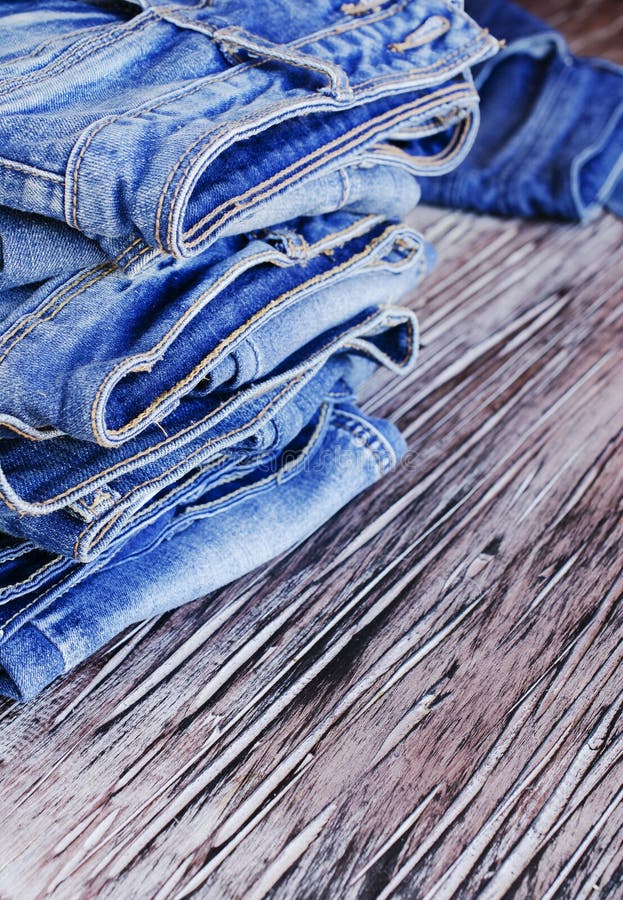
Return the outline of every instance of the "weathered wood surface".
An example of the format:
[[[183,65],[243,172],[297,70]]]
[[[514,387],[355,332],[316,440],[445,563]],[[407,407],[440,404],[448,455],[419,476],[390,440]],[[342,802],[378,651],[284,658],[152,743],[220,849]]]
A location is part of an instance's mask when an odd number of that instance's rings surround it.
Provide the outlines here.
[[[27,707],[0,704],[0,737],[3,763],[0,809],[0,897],[157,897],[278,898],[493,897],[623,896],[623,462],[623,224],[605,216],[587,228],[511,222],[420,209],[414,218],[439,245],[440,266],[413,301],[421,316],[424,346],[417,372],[406,382],[380,377],[367,408],[394,417],[409,438],[408,462],[289,556],[205,600],[134,629]],[[599,52],[623,63],[623,5],[619,0],[535,3],[585,52]]]

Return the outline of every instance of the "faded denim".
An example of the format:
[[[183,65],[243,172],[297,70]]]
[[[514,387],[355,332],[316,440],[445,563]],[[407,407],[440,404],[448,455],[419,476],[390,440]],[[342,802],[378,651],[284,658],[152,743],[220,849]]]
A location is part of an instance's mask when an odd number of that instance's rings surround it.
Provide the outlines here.
[[[23,701],[33,697],[62,672],[68,671],[132,623],[154,616],[224,585],[300,542],[355,496],[392,468],[404,452],[404,443],[393,425],[366,417],[337,392],[322,403],[312,421],[283,452],[254,470],[241,471],[230,481],[185,500],[166,517],[147,526],[114,557],[89,566],[78,566],[65,559],[31,560],[31,565],[39,564],[39,575],[33,573],[31,589],[22,583],[22,597],[11,605],[3,597],[4,627],[0,641],[0,693]],[[38,552],[21,547],[22,557]]]
[[[9,0],[0,11],[0,526],[0,692],[26,700],[129,625],[219,587],[299,542],[400,459],[405,445],[391,424],[367,418],[354,405],[357,387],[381,365],[406,373],[414,363],[419,341],[414,313],[395,305],[433,264],[434,253],[419,234],[400,221],[420,200],[420,180],[450,172],[470,152],[479,124],[478,97],[468,67],[491,58],[499,44],[452,0],[323,0],[311,5],[212,0],[122,2],[118,0]]]
[[[465,70],[495,52],[498,44],[455,4],[438,0],[370,4],[323,0],[298,7],[287,0],[265,4],[196,0],[176,3],[91,3],[73,0],[27,3],[9,0],[0,11],[0,205],[62,220],[102,244],[108,254],[130,265],[158,250],[179,257],[195,255],[223,234],[269,225],[257,209],[322,172],[341,167],[341,162],[409,122],[429,129],[437,116],[475,103],[476,96]],[[30,22],[45,11],[46,37]]]
[[[265,449],[276,441],[275,420],[297,419],[294,397],[307,390],[314,394],[332,358],[344,361],[344,351],[354,352],[376,364],[384,364],[396,372],[409,370],[414,362],[417,344],[416,320],[411,312],[396,307],[373,307],[311,342],[294,362],[287,360],[281,370],[224,399],[218,394],[206,398],[200,389],[187,394],[159,428],[155,426],[117,448],[108,449],[62,436],[36,442],[17,436],[0,442],[0,493],[4,501],[0,513],[1,529],[14,536],[28,538],[44,548],[87,562],[130,528],[136,516],[162,491],[191,474],[197,467],[208,464],[224,452]],[[279,431],[290,427],[280,424]]]
[[[118,446],[160,423],[176,408],[183,396],[208,380],[210,387],[234,389],[268,374],[321,333],[344,322],[369,305],[394,303],[415,286],[432,261],[432,251],[411,227],[379,217],[341,212],[293,222],[256,235],[225,238],[196,258],[180,262],[168,257],[131,279],[112,265],[99,265],[69,278],[50,279],[37,290],[15,288],[2,293],[8,309],[0,334],[0,437],[45,440],[63,434],[109,447]],[[413,178],[401,184],[403,201],[418,201]]]

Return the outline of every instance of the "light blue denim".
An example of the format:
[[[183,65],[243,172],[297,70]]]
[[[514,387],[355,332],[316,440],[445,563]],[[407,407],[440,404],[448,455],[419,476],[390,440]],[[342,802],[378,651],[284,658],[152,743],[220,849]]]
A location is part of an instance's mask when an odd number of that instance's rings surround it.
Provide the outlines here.
[[[276,457],[186,501],[160,520],[151,523],[117,555],[89,566],[78,566],[67,561],[47,560],[47,582],[41,575],[43,563],[18,602],[4,602],[4,629],[0,637],[0,693],[21,700],[29,700],[60,674],[69,670],[133,623],[158,614],[218,588],[300,542],[350,500],[393,467],[404,452],[404,443],[395,428],[385,421],[368,419],[337,391],[323,402],[307,427]]]
[[[419,178],[448,173],[468,154],[479,124],[478,98],[468,67],[495,54],[499,44],[452,0],[320,0],[313,4],[251,4],[237,0],[122,3],[111,0],[8,0],[0,9],[0,521],[0,540],[0,692],[26,700],[128,626],[220,586],[297,543],[395,463],[405,447],[392,425],[365,417],[353,406],[358,385],[381,364],[402,373],[414,364],[418,341],[415,315],[394,305],[433,263],[433,253],[418,233],[399,221],[420,199]]]
[[[345,350],[401,372],[411,369],[417,349],[417,326],[412,312],[394,307],[372,307],[309,344],[294,361],[288,359],[278,372],[224,398],[217,394],[206,397],[201,389],[188,393],[161,424],[118,447],[110,449],[60,436],[37,442],[16,436],[0,442],[0,524],[7,533],[33,540],[39,546],[84,561],[94,558],[113,540],[124,534],[137,516],[162,491],[225,452],[264,449],[275,441],[274,419],[295,416],[294,398],[311,384],[312,388],[332,358],[343,359]]]

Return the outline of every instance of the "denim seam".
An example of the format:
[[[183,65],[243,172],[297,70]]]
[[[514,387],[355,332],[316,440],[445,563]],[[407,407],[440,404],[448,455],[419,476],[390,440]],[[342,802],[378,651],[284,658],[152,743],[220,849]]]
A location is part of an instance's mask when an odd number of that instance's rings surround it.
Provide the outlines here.
[[[585,163],[600,153],[607,144],[613,132],[623,117],[623,102],[618,104],[600,134],[599,141],[589,146],[573,160],[571,171],[572,178],[571,187],[572,194],[580,219],[591,212],[591,207],[585,207],[580,195],[579,184],[581,171]],[[617,183],[623,164],[623,155],[622,153],[597,194],[596,205],[602,205],[609,192]]]
[[[299,180],[307,173],[299,170],[307,164],[307,170],[312,172],[314,167],[326,167],[328,161],[345,155],[353,149],[365,142],[374,138],[376,134],[387,132],[392,126],[415,111],[423,113],[438,106],[441,100],[449,96],[453,98],[475,96],[471,88],[464,86],[442,87],[432,95],[428,95],[359,125],[348,133],[313,151],[305,157],[300,158],[270,178],[222,204],[196,223],[182,235],[186,247],[194,247],[205,241],[206,237],[222,226],[226,221],[250,206],[258,205],[276,192]],[[204,226],[212,218],[212,224],[201,232],[199,236],[192,241],[187,238]],[[184,186],[185,168],[171,202],[175,203],[178,191]],[[172,217],[169,216],[169,229],[167,235],[167,241],[171,242]],[[229,212],[220,212],[230,206]],[[284,178],[292,169],[296,170]]]
[[[184,491],[191,483],[200,481],[203,474],[208,474],[210,470],[217,470],[220,464],[228,459],[226,453],[207,461],[197,470],[196,475],[190,478],[184,485]],[[140,509],[140,515],[136,516],[132,528],[141,528],[146,519],[150,517],[152,513],[164,512],[167,507],[161,508],[162,500],[157,498],[154,502],[148,503]],[[230,476],[226,474],[205,488],[207,489],[227,483]],[[124,559],[118,561],[114,555],[105,565],[110,565],[111,568],[123,563]],[[179,495],[180,491],[173,490],[167,497],[167,502]],[[183,497],[176,500],[174,504],[167,508],[176,508],[184,502]],[[143,554],[142,550],[129,555],[123,559],[139,557]],[[106,557],[97,557],[97,564],[106,559]],[[148,546],[151,548],[154,542]]]
[[[254,424],[258,419],[263,417],[266,410],[275,404],[290,384],[295,385],[314,369],[321,357],[325,355],[326,351],[335,346],[340,347],[344,342],[345,334],[340,334],[338,338],[334,337],[315,351],[314,356],[311,360],[307,360],[305,367],[298,375],[289,378],[277,395],[248,422],[235,428],[215,440],[221,441],[242,430],[248,429],[249,425]],[[358,332],[375,319],[379,317],[379,310],[376,309],[350,329]],[[216,410],[195,423],[193,427],[206,421],[218,411],[227,406],[228,400]],[[154,479],[150,479],[141,485],[136,486],[127,494],[121,497],[119,502],[123,501],[128,495],[145,484],[149,483]],[[57,498],[61,498],[64,494],[60,494]]]
[[[52,299],[48,295],[36,309],[22,317],[0,337],[0,348],[18,331],[18,336],[13,340],[0,356],[0,364],[4,361],[13,348],[42,321],[45,313],[53,310],[49,318],[55,316],[59,310],[63,307],[72,299],[114,270],[113,263],[104,263],[66,283],[53,294]],[[93,275],[93,279],[84,286],[84,282]],[[72,290],[80,286],[79,290],[72,294]]]
[[[342,421],[336,421],[334,426],[348,434],[350,439],[355,439],[357,448],[367,453],[371,459],[377,472],[382,474],[395,465],[396,455],[388,456],[386,448],[379,445],[377,435],[361,427]]]
[[[185,383],[192,381],[192,377],[186,377],[171,389],[163,393],[139,414],[131,419],[124,425],[116,429],[107,428],[105,422],[105,410],[109,395],[118,385],[122,378],[140,371],[146,364],[146,358],[159,354],[161,350],[165,351],[182,331],[186,320],[194,318],[194,313],[216,296],[222,287],[226,286],[261,260],[269,263],[269,251],[262,251],[244,258],[231,267],[188,307],[172,326],[149,351],[134,357],[142,360],[140,365],[128,369],[119,380],[115,380],[117,373],[128,366],[129,359],[125,359],[119,363],[105,376],[96,393],[91,409],[91,429],[98,443],[104,446],[110,446],[111,436],[106,440],[105,436],[119,435],[128,431],[132,432],[139,423],[147,418]],[[211,353],[201,361],[200,369],[213,354]],[[104,395],[103,408],[99,409]]]
[[[106,24],[87,27],[74,30],[44,41],[39,44],[32,50],[27,53],[11,57],[6,63],[8,65],[14,65],[24,60],[33,59],[58,42],[63,42],[75,35],[79,37],[89,31],[91,37],[93,31],[105,31],[111,27],[110,23],[104,23]],[[7,81],[10,79],[2,79]]]
[[[105,127],[121,118],[137,118],[154,110],[175,102],[180,99],[184,99],[216,81],[226,81],[250,69],[256,68],[264,64],[265,60],[239,66],[232,70],[225,70],[203,78],[200,84],[162,96],[147,106],[143,105],[131,111],[104,118],[87,139],[86,144],[90,144],[94,136]],[[346,25],[352,26],[351,22],[346,23],[338,23],[334,29],[323,29],[311,35],[285,45],[296,49],[309,43],[347,30]],[[77,183],[78,172],[86,147],[83,147],[75,166],[72,178],[73,184],[73,209],[65,211],[68,223],[71,219],[77,228]],[[402,9],[402,5],[397,5],[395,11]],[[386,15],[380,15],[375,21],[386,17]],[[358,23],[355,27],[361,27]]]
[[[65,293],[61,302],[57,302],[50,312],[48,308],[41,313],[48,313],[47,315],[39,314],[33,317],[31,322],[4,352],[0,357],[0,363],[4,362],[9,353],[29,334],[43,321],[50,321],[69,303],[78,296],[83,293],[94,284],[101,280],[113,270],[107,267],[106,271],[100,273],[84,284],[74,293]]]
[[[206,451],[211,445],[225,441],[248,429],[261,420],[267,417],[268,412],[278,401],[295,387],[297,383],[304,378],[302,373],[291,381],[286,383],[279,393],[250,420],[243,425],[235,428],[217,438],[208,439],[202,446],[191,453],[182,463],[177,462],[157,475],[135,486],[119,499],[115,512],[107,521],[98,523],[97,520],[88,524],[76,537],[73,550],[74,558],[79,558],[82,543],[87,536],[86,549],[91,552],[102,540],[118,519],[126,513],[126,509],[121,507],[122,503],[148,485],[161,482],[163,478],[170,474],[194,457]],[[94,535],[89,533],[95,531]]]
[[[321,359],[332,346],[337,350],[347,345],[343,339],[346,335],[340,335],[337,339],[333,339],[316,351],[313,363],[285,384],[278,394],[249,421],[216,438],[209,439],[181,462],[177,462],[168,469],[134,487],[118,500],[116,510],[107,522],[100,522],[96,532],[91,536],[84,549],[90,552],[101,542],[103,537],[126,511],[118,507],[132,495],[143,489],[146,485],[160,482],[167,475],[187,464],[189,460],[206,451],[212,445],[220,443],[249,429],[260,420],[268,418],[267,411],[276,405],[280,399],[290,392],[294,392],[298,383],[311,375]],[[83,540],[98,523],[96,519],[87,525],[77,537],[74,544],[74,557],[78,558]],[[368,324],[380,315],[376,310],[356,325],[354,330],[359,332]],[[359,344],[356,349],[360,352],[366,352]],[[412,323],[409,319],[405,324],[409,327]],[[379,363],[378,356],[373,358]]]
[[[365,443],[362,448],[368,451],[372,457],[379,472],[383,474],[384,468],[392,468],[397,462],[396,453],[381,433],[368,421],[342,410],[335,412],[336,427],[340,427],[357,437],[365,437]],[[378,460],[380,456],[386,466],[379,465]]]
[[[117,267],[116,262],[128,249],[127,247],[113,262],[107,262],[73,276],[56,289],[51,296],[47,295],[35,309],[20,318],[0,337],[0,347],[6,344],[7,340],[22,329],[21,333],[0,356],[0,364],[4,361],[11,351],[42,321],[50,321],[66,305],[94,284],[116,271]],[[84,286],[85,280],[100,270],[100,274]],[[72,288],[81,287],[75,293],[71,294]],[[51,310],[50,315],[44,318],[44,314]],[[5,427],[12,428],[7,423]]]
[[[269,310],[284,306],[289,299],[326,281],[330,281],[346,272],[356,268],[388,240],[392,234],[401,233],[395,225],[387,229],[379,236],[368,243],[364,250],[350,258],[340,265],[319,274],[275,298],[251,316],[224,339],[179,381],[144,408],[142,412],[119,429],[106,429],[104,418],[104,409],[100,410],[101,398],[108,399],[104,392],[106,388],[108,396],[117,385],[114,380],[118,371],[127,366],[127,360],[117,364],[100,385],[93,402],[91,410],[91,427],[95,437],[101,439],[106,433],[110,442],[111,436],[134,430],[138,424],[146,419],[172,396],[177,394],[203,371],[207,365],[217,357],[239,337],[251,328],[255,322],[264,318]],[[171,344],[171,335],[178,327],[181,322],[205,302],[205,295],[201,295],[178,321],[149,352],[151,356]],[[207,293],[211,295],[219,283],[215,283]],[[227,279],[225,274],[220,281]]]
[[[59,586],[59,584],[52,586],[16,611],[9,619],[2,623],[0,630],[0,643],[3,643],[5,638],[11,637],[5,633],[7,628],[18,618],[26,613],[35,606],[39,605],[41,611],[49,607],[51,603],[59,601],[75,584],[75,575],[78,570],[74,569],[68,581]],[[105,561],[103,557],[90,566],[89,571],[90,576],[101,570]],[[82,565],[79,570],[83,571]],[[66,562],[71,562],[68,558]]]
[[[280,485],[294,477],[317,450],[326,431],[326,427],[329,421],[329,407],[328,403],[323,403],[320,412],[319,421],[305,446],[293,461],[285,464],[276,471],[250,486],[243,486],[233,491],[222,498],[205,503],[200,503],[187,507],[182,515],[176,521],[171,523],[171,529],[167,529],[160,535],[160,541],[170,539],[192,525],[199,518],[205,518],[199,513],[208,512],[212,514],[222,508],[246,499],[264,489],[273,483]],[[244,475],[232,476],[232,482],[245,476]]]
[[[60,184],[64,184],[64,177],[55,173],[50,172],[25,164],[3,158],[0,158],[0,168],[14,170],[28,177],[34,177]]]
[[[419,166],[426,166],[431,164],[427,161],[446,162],[455,158],[462,151],[473,124],[473,113],[470,112],[464,119],[454,125],[451,139],[441,152],[429,157],[410,155],[397,147],[388,145],[378,154],[383,162],[386,155],[393,157],[402,162],[404,168],[417,175],[422,174]]]
[[[344,167],[339,170],[339,175],[341,187],[341,194],[337,209],[342,209],[347,203],[351,193],[351,180],[347,168]]]
[[[30,590],[34,589],[39,581],[41,580],[41,576],[51,568],[58,566],[59,561],[62,561],[60,556],[56,556],[55,558],[49,561],[21,581],[13,583],[9,586],[0,589],[0,607],[16,600],[13,593],[5,599],[3,599],[5,594],[9,591],[13,592],[17,588],[28,586]]]
[[[184,484],[182,488],[171,491],[166,499],[168,502],[182,491],[186,491],[190,485],[199,481],[206,474],[217,469],[221,463],[227,460],[226,453],[209,460],[198,469],[195,475],[190,477]],[[142,526],[151,515],[159,510],[166,511],[166,507],[162,508],[162,501],[159,497],[154,502],[145,504],[140,510],[140,514],[134,519],[133,530]],[[110,564],[111,568],[123,563],[124,559],[117,562],[114,556],[106,562],[106,557],[101,556],[97,560],[96,571],[104,565]],[[213,484],[213,487],[227,482],[227,475]],[[131,554],[129,558],[139,557],[144,554],[140,551]],[[184,502],[183,498],[178,500],[177,504]]]
[[[210,354],[181,381],[150,404],[140,415],[135,417],[122,428],[111,430],[106,428],[103,419],[104,413],[98,410],[104,389],[109,393],[115,388],[114,377],[119,370],[127,365],[127,360],[117,364],[100,385],[93,402],[91,410],[91,425],[93,433],[99,444],[105,433],[111,436],[131,430],[139,420],[143,420],[169,397],[191,381],[215,354]],[[363,234],[382,221],[381,216],[364,216],[354,224],[334,232],[309,247],[310,252],[315,251],[315,255],[319,255],[325,246],[338,246]],[[151,356],[171,342],[170,338],[183,319],[200,307],[211,293],[231,277],[232,267],[194,302],[177,321],[175,326],[169,330],[149,352]],[[376,240],[369,243],[365,251],[343,264],[342,268],[351,266],[374,250],[397,226],[388,229]],[[266,306],[231,334],[226,342],[221,342],[214,352],[218,355],[232,339],[257,319],[265,316]],[[266,250],[241,260],[240,266],[251,268],[251,264],[263,258],[270,262],[270,255]],[[310,282],[306,282],[271,302],[271,308],[278,301],[282,302],[289,296],[302,290]],[[325,277],[339,270],[333,268],[329,273],[325,273]]]
[[[42,439],[21,429],[16,425],[3,420],[0,415],[0,428],[4,428],[18,435],[19,437],[32,442],[38,442]]]
[[[17,560],[31,552],[32,548],[27,545],[28,544],[15,547],[10,547],[0,552],[0,564],[3,564]]]
[[[231,133],[231,125],[221,127],[215,131],[205,132],[186,148],[169,173],[161,192],[156,213],[156,235],[160,248],[164,249],[160,235],[162,229],[161,222],[164,204],[169,199],[169,211],[167,221],[166,239],[168,246],[172,247],[172,235],[173,221],[177,212],[176,205],[178,194],[187,184],[187,174],[199,158],[208,152],[218,141],[219,133],[227,135]],[[290,170],[299,168],[314,157],[320,157],[322,163],[326,163],[328,148],[337,143],[343,143],[348,135],[343,135],[328,144],[314,150],[308,155],[297,160],[261,184],[236,197],[220,207],[235,204],[239,206],[241,201],[250,194],[255,193],[265,185],[275,181],[280,189],[292,179],[284,179],[284,175]],[[248,123],[266,127],[280,109],[290,106],[292,101],[286,101],[270,109],[270,116],[255,114],[239,119],[236,124],[236,137],[238,141],[242,135],[240,129]],[[194,241],[189,240],[210,218],[214,218],[218,212],[218,207],[197,222],[181,235],[189,248],[202,241],[204,234]],[[430,102],[430,97],[436,97],[457,89],[455,85],[420,98],[413,105],[413,109],[422,104],[423,112],[437,104],[437,100]],[[392,110],[351,130],[351,135],[359,131],[365,134],[373,130],[376,121],[397,112]],[[186,157],[207,139],[211,139],[195,153],[190,156],[180,174],[177,186],[171,197],[167,197],[170,187]],[[270,192],[256,196],[256,202],[263,200]],[[350,149],[357,142],[352,142],[346,149]],[[300,172],[294,176],[300,178]],[[278,187],[273,187],[273,193]]]
[[[535,145],[536,140],[548,132],[547,124],[551,117],[554,106],[564,84],[564,80],[560,72],[555,82],[545,94],[540,96],[537,102],[537,107],[531,119],[531,128],[520,132],[517,139],[513,143],[513,152],[511,157],[498,173],[492,173],[491,178],[494,183],[508,184],[508,195],[514,194],[513,187],[514,181],[513,176],[518,170],[516,159],[527,159]],[[513,203],[507,211],[512,214]]]
[[[158,256],[162,255],[161,251],[148,244],[141,249],[126,261],[121,267],[125,274],[131,274],[133,268],[135,264],[141,257],[150,252],[154,255],[154,259]]]
[[[78,482],[70,488],[55,496],[42,501],[36,501],[37,505],[46,506],[55,504],[90,484],[102,482],[103,477],[116,470],[127,470],[127,465],[143,457],[153,457],[154,453],[171,443],[177,441],[208,421],[215,417],[232,402],[228,399],[205,416],[173,435],[166,438],[158,443],[138,452],[122,461],[96,473],[88,478]],[[16,509],[1,490],[0,495],[9,509]],[[0,466],[0,475],[2,475],[2,470]],[[296,380],[302,377],[303,372]]]
[[[112,34],[98,42],[87,39],[81,43],[86,46],[81,48],[74,45],[68,48],[67,53],[62,55],[54,62],[43,68],[17,78],[9,79],[12,83],[4,88],[1,87],[2,81],[0,80],[0,97],[16,91],[24,86],[29,87],[34,82],[39,82],[55,76],[97,52],[119,42],[129,35],[133,36],[144,29],[153,22],[155,17],[147,11],[142,18],[140,14],[133,19],[121,26],[112,26],[125,29],[116,34]]]
[[[414,336],[410,327],[407,332],[407,348],[402,358],[397,362],[395,364],[398,369],[404,367],[410,360],[412,356],[414,340],[413,341]],[[367,348],[362,347],[358,339],[356,338],[353,340],[345,343],[343,347],[353,349],[353,350],[366,352]],[[380,355],[378,362],[381,356],[385,360],[388,356],[383,351],[379,351]],[[373,358],[377,357],[377,353],[372,353]],[[397,325],[401,324],[399,319]]]

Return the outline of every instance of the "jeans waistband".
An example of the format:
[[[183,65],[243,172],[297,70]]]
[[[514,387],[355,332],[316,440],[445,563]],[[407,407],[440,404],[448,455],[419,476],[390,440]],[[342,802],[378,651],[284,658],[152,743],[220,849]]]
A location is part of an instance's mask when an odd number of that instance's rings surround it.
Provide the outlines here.
[[[459,85],[458,73],[494,52],[498,44],[455,5],[438,0],[389,3],[370,15],[357,15],[356,4],[322,4],[306,8],[306,17],[291,14],[291,4],[272,3],[265,20],[238,6],[219,16],[218,7],[152,6],[128,21],[103,24],[95,35],[71,35],[46,48],[5,61],[0,71],[0,203],[59,218],[93,237],[135,235],[137,248],[143,243],[180,256],[195,254],[210,240],[212,232],[241,207],[248,208],[287,186],[288,179],[322,167],[323,159],[350,152],[395,119],[425,109],[429,93],[439,94],[434,103],[442,102],[439,85]],[[230,149],[240,159],[250,138],[267,144],[255,155],[255,167],[231,166]],[[231,174],[227,193],[215,207],[211,187],[219,161]],[[303,132],[292,120],[303,115],[311,118]],[[412,105],[400,101],[410,93]]]

